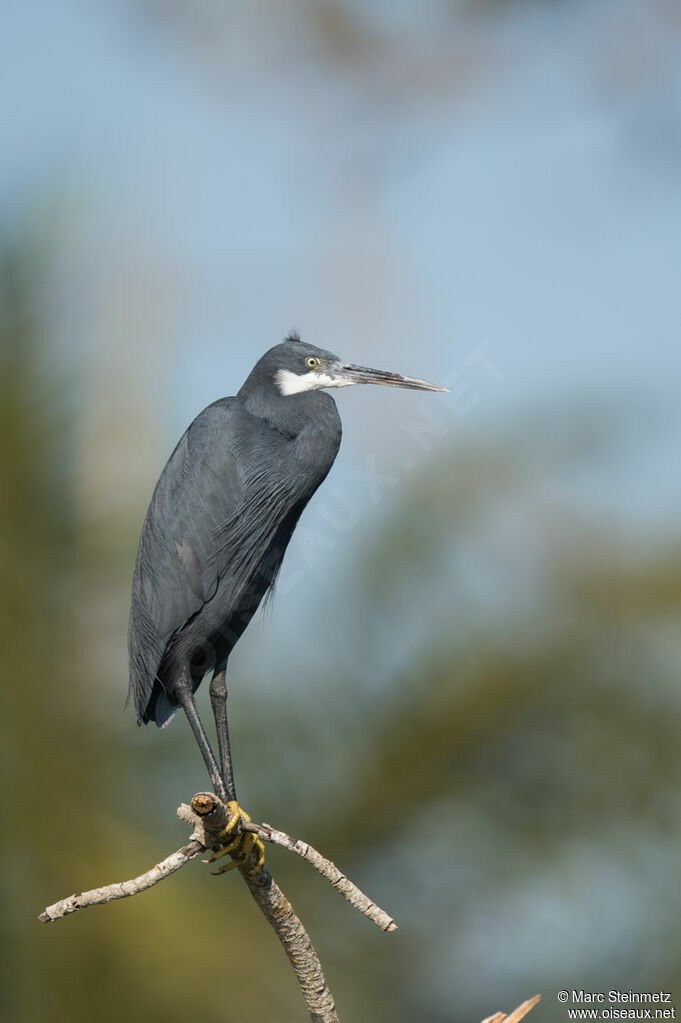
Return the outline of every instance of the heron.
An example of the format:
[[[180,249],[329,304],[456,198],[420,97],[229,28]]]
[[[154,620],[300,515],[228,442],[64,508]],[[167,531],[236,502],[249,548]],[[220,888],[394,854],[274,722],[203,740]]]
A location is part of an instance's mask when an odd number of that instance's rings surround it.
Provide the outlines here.
[[[261,356],[236,396],[217,399],[194,419],[175,447],[155,487],[143,525],[134,569],[129,630],[129,699],[134,703],[138,723],[164,727],[181,707],[195,737],[216,794],[230,809],[230,827],[245,815],[237,802],[228,729],[226,672],[229,655],[275,582],[290,540],[301,513],[334,464],[341,440],[341,420],[329,389],[358,384],[375,384],[425,391],[447,390],[423,380],[346,363],[331,352],[306,343],[295,332]],[[217,737],[219,766],[197,710],[194,695],[205,676],[210,675],[209,696]]]

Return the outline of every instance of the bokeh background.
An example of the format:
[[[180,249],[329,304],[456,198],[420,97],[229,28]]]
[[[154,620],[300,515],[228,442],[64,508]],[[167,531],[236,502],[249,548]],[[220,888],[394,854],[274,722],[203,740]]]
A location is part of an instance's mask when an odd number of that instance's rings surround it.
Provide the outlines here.
[[[142,897],[42,927],[39,909],[65,894],[139,873],[186,840],[174,808],[206,782],[185,722],[140,731],[125,704],[128,594],[139,528],[155,480],[179,434],[204,404],[235,391],[257,357],[295,325],[305,338],[352,360],[449,383],[447,397],[357,388],[337,395],[346,430],[339,462],[301,521],[271,608],[252,625],[231,660],[230,716],[240,798],[249,810],[322,848],[398,920],[401,930],[387,938],[351,910],[318,876],[278,849],[268,859],[319,948],[344,1021],[474,1021],[541,991],[537,1020],[564,1022],[558,988],[681,990],[681,704],[680,345],[681,217],[681,11],[675,0],[489,0],[228,2],[176,0],[28,0],[4,6],[0,36],[0,543],[3,828],[0,1003],[11,1022],[303,1020],[304,1010],[286,958],[237,877],[214,879],[197,863]]]

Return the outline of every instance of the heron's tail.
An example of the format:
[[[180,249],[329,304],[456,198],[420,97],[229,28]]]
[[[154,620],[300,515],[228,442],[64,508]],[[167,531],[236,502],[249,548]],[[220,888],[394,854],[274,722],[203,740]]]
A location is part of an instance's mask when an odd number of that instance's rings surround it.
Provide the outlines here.
[[[177,703],[173,703],[161,685],[156,681],[153,687],[151,696],[145,709],[139,719],[139,724],[147,724],[153,722],[161,729],[166,726],[179,708]]]

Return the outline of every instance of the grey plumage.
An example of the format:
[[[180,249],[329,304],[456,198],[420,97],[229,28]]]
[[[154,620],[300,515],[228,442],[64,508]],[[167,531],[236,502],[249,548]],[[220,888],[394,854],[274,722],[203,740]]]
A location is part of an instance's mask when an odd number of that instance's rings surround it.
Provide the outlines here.
[[[207,672],[223,665],[266,592],[273,586],[289,540],[302,510],[333,464],[341,439],[341,425],[333,399],[322,390],[285,397],[265,393],[270,376],[268,367],[292,362],[299,370],[304,355],[321,351],[296,340],[269,351],[236,397],[220,399],[206,408],[190,425],[173,452],[155,489],[143,527],[134,574],[129,636],[130,690],[139,722],[164,724],[177,707],[173,688],[185,662],[190,665],[194,691]]]
[[[444,390],[425,381],[343,363],[334,354],[304,343],[296,336],[269,350],[256,365],[236,396],[217,400],[197,416],[178,443],[158,480],[142,529],[133,580],[129,636],[129,695],[135,705],[138,723],[165,724],[180,705],[184,709],[219,797],[224,801],[236,799],[227,724],[225,670],[229,655],[266,594],[271,590],[299,516],[333,464],[340,445],[341,425],[334,400],[322,389],[369,382],[421,390]],[[216,726],[220,760],[219,768],[195,706],[194,693],[208,672],[212,672],[210,695]]]

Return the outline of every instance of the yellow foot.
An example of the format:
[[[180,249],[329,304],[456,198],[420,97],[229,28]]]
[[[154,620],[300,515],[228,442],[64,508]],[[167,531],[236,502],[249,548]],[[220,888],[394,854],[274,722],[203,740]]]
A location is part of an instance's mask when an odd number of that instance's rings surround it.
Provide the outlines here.
[[[232,855],[232,862],[211,873],[217,876],[233,869],[245,867],[251,858],[254,851],[258,851],[254,864],[248,868],[248,873],[252,875],[259,873],[265,863],[265,853],[264,846],[260,838],[252,832],[244,832],[239,829],[242,821],[251,822],[250,816],[240,808],[236,801],[231,801],[226,804],[229,814],[229,818],[220,836],[221,848],[212,854],[207,862],[212,863],[227,855]]]

